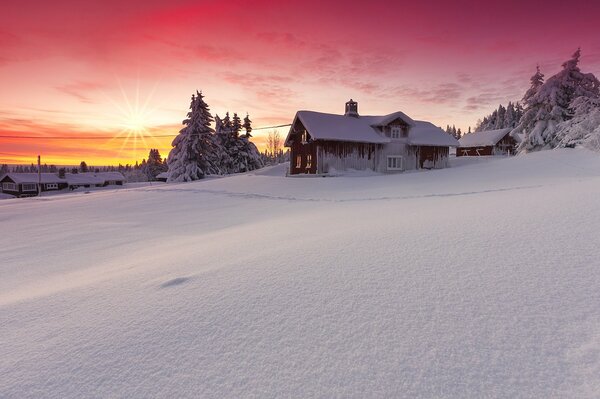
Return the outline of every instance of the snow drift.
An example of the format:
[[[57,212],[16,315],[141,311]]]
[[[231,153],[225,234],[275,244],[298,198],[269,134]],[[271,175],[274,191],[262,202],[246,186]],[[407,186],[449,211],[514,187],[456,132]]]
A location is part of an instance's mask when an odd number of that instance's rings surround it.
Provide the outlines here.
[[[0,221],[4,235],[0,253],[0,396],[10,398],[145,397],[357,397],[598,397],[600,390],[600,235],[600,157],[585,150],[564,149],[490,161],[457,159],[450,169],[385,176],[297,179],[285,178],[281,167],[243,175],[187,183],[0,202]]]

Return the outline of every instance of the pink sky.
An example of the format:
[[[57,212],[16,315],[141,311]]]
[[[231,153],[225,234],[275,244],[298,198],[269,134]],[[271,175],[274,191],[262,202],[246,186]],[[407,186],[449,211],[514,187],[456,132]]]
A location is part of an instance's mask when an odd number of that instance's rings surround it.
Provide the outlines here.
[[[3,3],[0,21],[0,135],[122,136],[134,129],[145,128],[148,135],[176,134],[186,113],[192,92],[201,89],[213,113],[237,112],[243,116],[248,112],[256,127],[289,123],[298,109],[340,113],[349,97],[357,100],[362,114],[381,114],[401,110],[413,118],[429,120],[438,125],[455,124],[464,130],[501,103],[520,99],[538,62],[546,75],[554,74],[579,45],[582,49],[581,69],[600,75],[600,3],[578,1],[502,1],[407,2],[277,1],[177,1],[141,0],[70,1],[23,0]],[[32,162],[40,152],[48,163],[73,163],[110,164],[130,162],[147,156],[148,148],[157,146],[165,157],[169,151],[171,137],[141,140],[98,140],[0,139],[0,163]],[[256,133],[256,142],[260,146],[267,131]]]

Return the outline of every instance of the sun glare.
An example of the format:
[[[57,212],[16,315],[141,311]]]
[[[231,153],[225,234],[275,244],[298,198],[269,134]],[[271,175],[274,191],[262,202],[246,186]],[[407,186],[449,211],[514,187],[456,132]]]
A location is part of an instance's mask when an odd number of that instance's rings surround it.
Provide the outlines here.
[[[154,146],[161,143],[154,137],[150,128],[152,113],[157,110],[149,108],[156,86],[156,84],[150,93],[142,103],[140,103],[140,95],[139,78],[136,87],[135,98],[131,101],[119,79],[117,77],[122,101],[118,102],[108,97],[109,101],[113,104],[118,112],[114,118],[116,123],[121,130],[110,141],[119,140],[121,143],[119,153],[121,156],[125,151],[133,155],[134,159],[138,159],[140,155],[143,156],[149,150],[149,146],[145,139],[149,138],[154,142]],[[138,154],[138,150],[142,152]]]

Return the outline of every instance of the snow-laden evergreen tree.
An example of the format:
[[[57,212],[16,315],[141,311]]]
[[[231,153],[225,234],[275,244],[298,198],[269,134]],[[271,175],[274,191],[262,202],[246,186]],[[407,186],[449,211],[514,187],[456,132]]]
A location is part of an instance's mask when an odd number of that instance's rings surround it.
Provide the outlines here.
[[[239,135],[243,126],[236,112],[231,120],[228,112],[225,118],[221,121],[217,135],[221,144],[224,149],[224,155],[222,158],[222,164],[227,173],[238,173],[253,170],[263,166],[262,159],[258,150],[254,144],[249,139],[248,134],[244,135]],[[251,129],[249,116],[247,122],[246,133]]]
[[[563,69],[540,85],[533,95],[528,91],[529,96],[525,105],[525,113],[519,125],[515,128],[515,132],[524,134],[524,139],[519,147],[519,151],[533,151],[558,147],[562,139],[558,134],[557,126],[562,122],[570,120],[574,115],[573,105],[575,100],[581,97],[592,99],[600,98],[600,81],[591,73],[582,73],[578,66],[581,54],[579,48],[573,55],[571,59],[562,64]],[[537,83],[532,77],[532,90]]]
[[[517,126],[522,114],[522,108],[518,101],[515,105],[510,101],[505,108],[501,103],[499,107],[490,114],[479,120],[476,125],[474,131],[476,132],[509,128],[513,128]]]
[[[220,162],[221,150],[211,126],[213,119],[209,111],[208,105],[204,102],[202,93],[197,91],[196,95],[192,95],[190,106],[190,111],[183,123],[184,127],[175,138],[172,143],[172,148],[168,157],[168,182],[174,182],[190,181],[201,179],[208,175],[221,174]]]
[[[155,180],[157,175],[168,170],[167,166],[165,162],[163,162],[162,158],[158,149],[150,149],[149,155],[147,161],[143,161],[140,169],[147,177],[149,181]]]
[[[572,118],[557,125],[557,138],[559,141],[558,147],[574,147],[578,145],[582,145],[587,148],[595,151],[600,152],[600,98],[578,97],[571,104],[574,113]]]

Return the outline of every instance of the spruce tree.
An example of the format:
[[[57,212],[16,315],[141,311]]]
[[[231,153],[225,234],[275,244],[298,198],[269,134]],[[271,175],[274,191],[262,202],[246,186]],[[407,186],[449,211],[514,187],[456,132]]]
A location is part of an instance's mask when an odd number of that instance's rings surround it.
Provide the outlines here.
[[[573,55],[571,59],[562,64],[563,69],[540,85],[539,70],[532,78],[532,86],[524,96],[525,112],[515,131],[524,134],[525,138],[519,147],[520,151],[534,151],[558,146],[562,139],[557,133],[557,125],[573,117],[573,102],[580,97],[594,99],[600,98],[600,81],[591,73],[586,74],[581,72],[578,66],[581,53],[579,48]]]
[[[196,95],[192,95],[190,106],[190,111],[183,123],[185,127],[178,134],[173,141],[171,150],[168,157],[168,181],[173,182],[191,181],[201,179],[208,175],[221,173],[219,162],[221,149],[215,137],[214,132],[210,125],[213,120],[208,105],[204,102],[202,93],[196,90]]]

